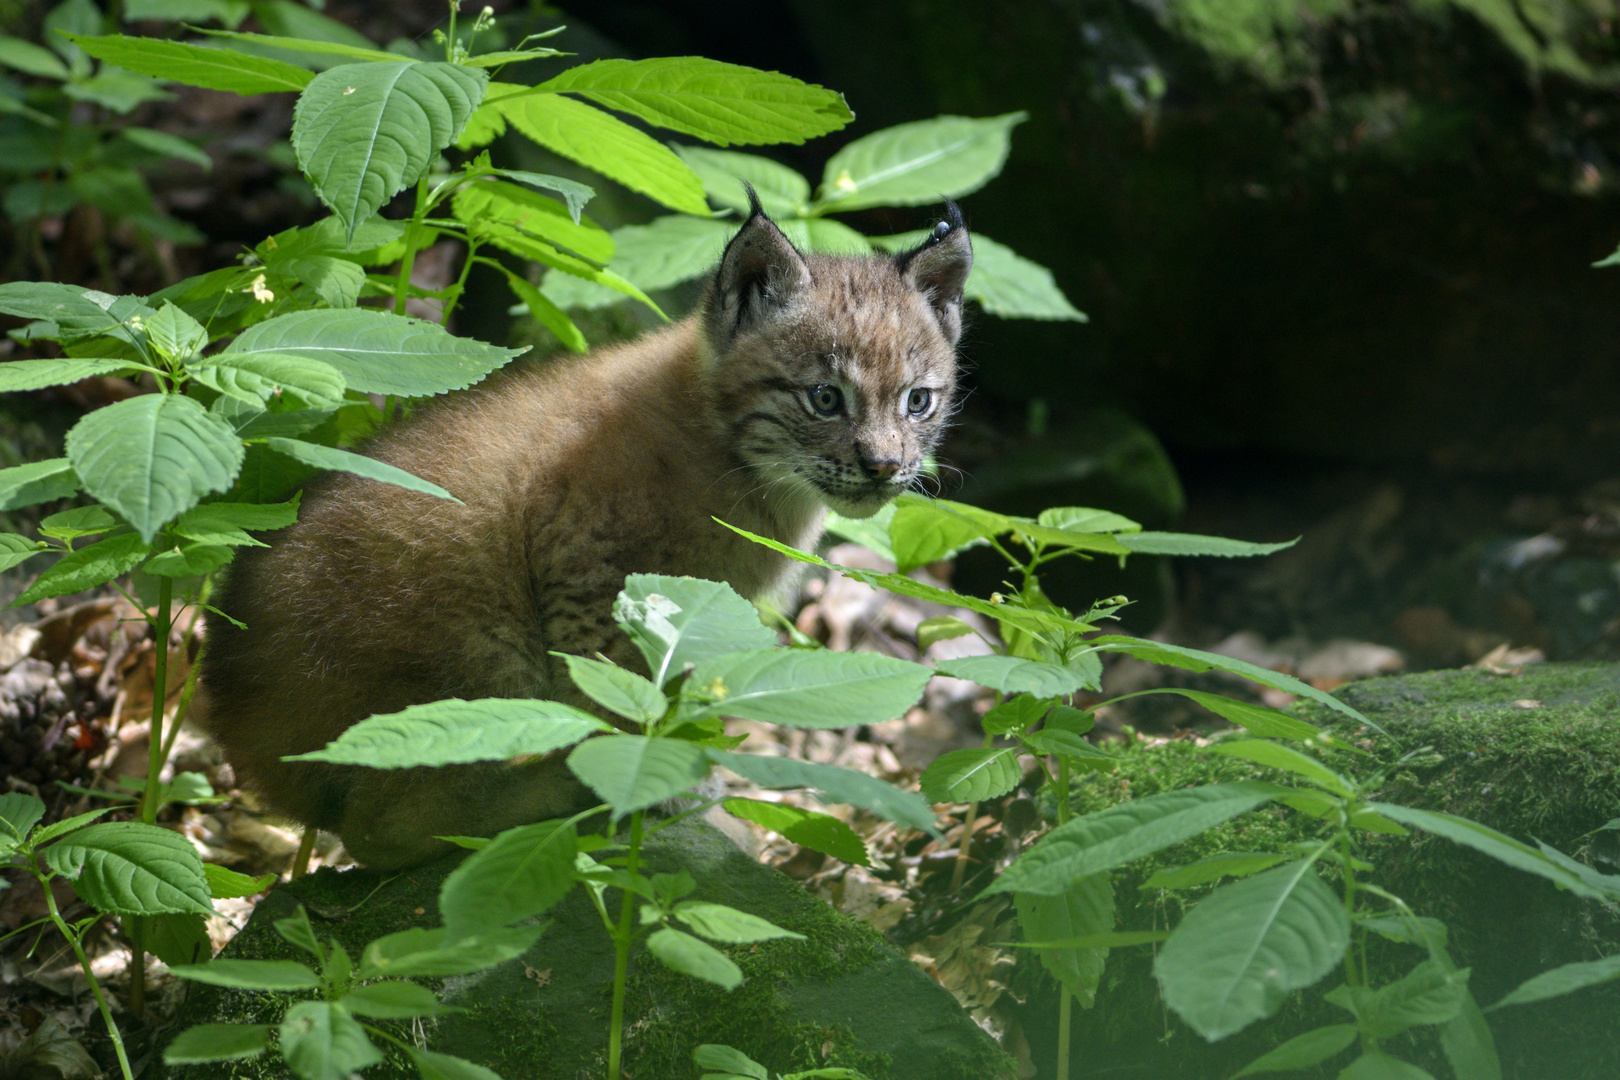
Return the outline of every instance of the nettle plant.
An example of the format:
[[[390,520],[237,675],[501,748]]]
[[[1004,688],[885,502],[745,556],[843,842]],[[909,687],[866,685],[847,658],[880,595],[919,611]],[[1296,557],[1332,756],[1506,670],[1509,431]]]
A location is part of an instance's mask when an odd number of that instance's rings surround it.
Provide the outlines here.
[[[880,552],[900,568],[894,574],[844,567],[753,534],[743,534],[792,557],[901,595],[974,611],[995,621],[1000,633],[992,655],[940,661],[934,670],[995,689],[999,701],[984,717],[986,747],[948,752],[923,772],[922,791],[932,802],[975,802],[1008,794],[1022,781],[1019,757],[1032,755],[1040,765],[1041,786],[1055,807],[1055,827],[1003,870],[983,893],[1011,895],[1025,942],[1060,985],[1058,1077],[1068,1076],[1070,1000],[1093,1001],[1109,949],[1164,941],[1153,966],[1165,1002],[1188,1026],[1213,1042],[1274,1014],[1292,992],[1314,986],[1343,964],[1343,983],[1324,995],[1352,1019],[1299,1035],[1253,1062],[1237,1075],[1313,1068],[1356,1046],[1361,1053],[1340,1072],[1341,1080],[1424,1080],[1429,1074],[1388,1054],[1381,1043],[1419,1025],[1432,1025],[1459,1079],[1501,1076],[1490,1028],[1446,948],[1446,928],[1367,879],[1376,868],[1364,859],[1367,834],[1401,837],[1412,827],[1450,840],[1606,905],[1620,902],[1620,877],[1602,875],[1542,842],[1534,848],[1466,818],[1374,800],[1382,773],[1359,783],[1322,759],[1365,754],[1339,737],[1275,709],[1189,689],[1165,688],[1124,695],[1081,710],[1067,704],[1069,694],[1099,690],[1100,654],[1110,651],[1192,671],[1219,670],[1322,703],[1352,723],[1383,730],[1342,701],[1289,676],[1220,655],[1099,631],[1096,623],[1117,611],[1124,597],[1110,598],[1077,618],[1041,592],[1038,570],[1053,558],[1140,555],[1251,556],[1287,547],[1147,530],[1116,514],[1083,508],[1053,508],[1033,518],[1002,515],[963,504],[908,495],[865,522],[834,518],[831,530]],[[1078,817],[1070,809],[1070,778],[1077,770],[1107,770],[1112,758],[1083,739],[1100,707],[1153,692],[1184,695],[1245,731],[1213,742],[1206,752],[1249,760],[1295,781],[1227,783],[1167,792]],[[1284,852],[1231,852],[1155,874],[1145,886],[1182,890],[1233,877],[1196,903],[1173,932],[1116,930],[1110,872],[1271,803],[1283,805],[1316,821],[1316,837]],[[983,544],[1001,553],[1017,580],[986,600],[953,592],[906,577],[908,571]],[[1620,978],[1620,956],[1562,966],[1528,980],[1489,1009],[1538,1001]],[[1403,978],[1374,987],[1363,958],[1368,934],[1420,947],[1426,954]],[[920,624],[919,645],[976,632],[965,621],[945,615]],[[1318,867],[1329,867],[1338,889],[1325,882]],[[972,833],[963,830],[961,870]],[[1429,749],[1417,747],[1393,767]]]
[[[894,126],[857,139],[838,151],[826,164],[821,185],[813,197],[809,181],[795,170],[759,155],[676,144],[674,150],[699,177],[717,215],[678,213],[613,230],[614,269],[645,291],[665,289],[697,278],[713,265],[733,230],[735,217],[750,212],[744,184],[752,186],[765,210],[800,250],[845,254],[909,250],[927,238],[924,231],[868,237],[829,215],[889,207],[926,205],[976,192],[1000,173],[1008,156],[1011,132],[1028,114],[1019,112],[988,118],[947,116]],[[998,317],[1085,321],[1054,282],[1050,271],[975,230],[973,237],[974,261],[964,292],[985,311]],[[600,308],[624,300],[624,296],[588,281],[549,274],[545,285],[551,298],[566,307]]]

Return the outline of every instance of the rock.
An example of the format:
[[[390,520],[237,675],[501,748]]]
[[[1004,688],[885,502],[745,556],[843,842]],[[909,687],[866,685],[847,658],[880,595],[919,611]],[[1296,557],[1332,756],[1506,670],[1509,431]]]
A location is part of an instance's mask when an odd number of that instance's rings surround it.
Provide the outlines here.
[[[805,941],[776,941],[726,950],[748,978],[734,994],[668,971],[640,951],[633,957],[626,1020],[626,1077],[693,1077],[692,1049],[702,1042],[728,1043],[778,1072],[835,1064],[860,1069],[876,1080],[992,1080],[1013,1075],[1010,1062],[948,994],[869,929],[837,913],[781,874],[754,862],[710,826],[687,819],[649,838],[644,851],[651,872],[685,870],[698,880],[697,898],[732,905],[807,935]],[[613,955],[600,917],[582,889],[548,913],[553,923],[526,956],[474,975],[443,980],[442,997],[465,1011],[424,1022],[429,1048],[467,1058],[493,1069],[505,1080],[571,1080],[602,1075]],[[383,881],[367,870],[321,871],[271,892],[222,955],[242,959],[298,958],[271,926],[304,904],[320,937],[336,939],[355,958],[369,939],[411,927],[435,925],[438,886],[461,857],[454,856]],[[207,1022],[277,1023],[292,999],[196,985],[172,1031]],[[285,1069],[258,1060],[170,1070],[172,1080],[287,1076]],[[391,1059],[377,1076],[415,1076],[414,1071]]]
[[[1487,670],[1444,671],[1369,680],[1342,688],[1340,696],[1390,733],[1357,739],[1369,756],[1337,755],[1332,765],[1366,781],[1378,768],[1390,771],[1375,797],[1391,802],[1460,814],[1525,841],[1540,840],[1612,874],[1613,833],[1596,831],[1620,812],[1620,666],[1540,664],[1507,676]],[[1416,833],[1407,838],[1368,836],[1359,853],[1377,868],[1363,878],[1404,898],[1416,913],[1444,921],[1456,963],[1472,969],[1470,988],[1486,1009],[1525,979],[1562,964],[1620,953],[1620,914],[1436,837]],[[1179,1080],[1225,1080],[1261,1054],[1318,1025],[1345,1022],[1346,1016],[1320,999],[1343,979],[1339,971],[1285,1004],[1276,1016],[1210,1045],[1162,1007],[1149,948],[1111,951],[1095,1008],[1075,1012],[1074,1044],[1084,1048],[1086,1075],[1174,1076]],[[1620,1014],[1620,984],[1610,983],[1544,1002],[1487,1013],[1507,1080],[1609,1080],[1620,1075],[1620,1046],[1612,1019]],[[1177,893],[1136,888],[1157,868],[1184,864],[1223,850],[1275,850],[1316,833],[1312,820],[1278,806],[1245,816],[1116,873],[1117,926],[1125,931],[1173,926],[1210,887]],[[1289,778],[1209,754],[1187,740],[1132,745],[1116,773],[1084,776],[1074,789],[1081,813],[1134,797],[1216,781]],[[1386,1049],[1440,1077],[1453,1076],[1429,1027],[1389,1040]],[[1034,995],[1019,1016],[1038,1060],[1054,1043],[1055,992]],[[1373,941],[1367,951],[1375,985],[1405,973],[1420,955],[1412,948]],[[1292,711],[1304,719],[1349,735],[1354,729],[1324,707],[1301,701]],[[1309,1075],[1332,1076],[1350,1060],[1347,1054]],[[1432,748],[1397,765],[1402,752]]]

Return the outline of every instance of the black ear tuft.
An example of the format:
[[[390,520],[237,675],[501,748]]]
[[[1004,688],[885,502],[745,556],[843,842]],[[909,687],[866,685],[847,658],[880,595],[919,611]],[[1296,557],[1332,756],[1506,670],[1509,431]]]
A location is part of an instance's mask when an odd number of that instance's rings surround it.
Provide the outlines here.
[[[960,208],[954,202],[946,200],[945,219],[938,223],[919,246],[894,256],[894,265],[912,285],[927,295],[945,337],[954,345],[960,335],[963,288],[972,264],[972,245]]]
[[[740,180],[748,199],[750,211],[748,216],[750,220],[755,217],[765,216],[762,206],[755,190],[751,183],[746,180]]]

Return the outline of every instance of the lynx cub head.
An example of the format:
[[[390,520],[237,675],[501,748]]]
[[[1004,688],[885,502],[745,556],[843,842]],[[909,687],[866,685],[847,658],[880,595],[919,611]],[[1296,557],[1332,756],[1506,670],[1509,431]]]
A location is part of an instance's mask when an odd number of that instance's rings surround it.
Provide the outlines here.
[[[939,441],[954,398],[963,289],[972,261],[971,241],[956,205],[947,203],[947,216],[918,248],[890,257],[801,254],[755,202],[751,215],[728,245],[704,297],[700,325],[705,347],[704,375],[729,447],[761,476],[768,498],[807,499],[850,517],[868,517],[917,479],[923,459]]]

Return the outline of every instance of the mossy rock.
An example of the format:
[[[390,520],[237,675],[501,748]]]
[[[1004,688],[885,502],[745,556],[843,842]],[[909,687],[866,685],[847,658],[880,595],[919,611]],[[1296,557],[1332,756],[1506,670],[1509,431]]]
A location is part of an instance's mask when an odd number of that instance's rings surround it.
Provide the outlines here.
[[[1353,738],[1369,755],[1340,752],[1330,759],[1335,768],[1365,780],[1381,769],[1389,772],[1375,794],[1380,800],[1463,815],[1525,841],[1542,840],[1611,874],[1620,856],[1614,833],[1593,831],[1620,815],[1620,666],[1544,664],[1512,677],[1467,670],[1387,678],[1346,686],[1339,695],[1388,733],[1358,733],[1336,713],[1310,702],[1294,706],[1295,715]],[[1620,915],[1440,838],[1414,831],[1407,839],[1366,834],[1362,855],[1377,868],[1363,878],[1405,899],[1415,912],[1445,922],[1455,962],[1470,969],[1474,997],[1486,1008],[1529,977],[1559,965],[1620,953]],[[1320,998],[1343,979],[1340,971],[1290,999],[1277,1015],[1219,1043],[1208,1044],[1164,1007],[1152,974],[1149,947],[1112,951],[1093,1009],[1074,1012],[1075,1076],[1173,1076],[1180,1080],[1225,1080],[1264,1052],[1313,1027],[1351,1019]],[[1620,982],[1488,1014],[1506,1080],[1613,1080],[1620,1072]],[[1215,886],[1173,893],[1138,888],[1151,872],[1229,850],[1274,851],[1314,835],[1314,822],[1281,806],[1270,805],[1115,874],[1120,929],[1175,927],[1187,909]],[[1119,770],[1080,779],[1075,790],[1078,811],[1088,813],[1133,797],[1208,783],[1256,778],[1289,780],[1245,761],[1211,755],[1189,740],[1128,747]],[[1454,1076],[1430,1027],[1385,1041],[1385,1049],[1442,1079]],[[1375,985],[1394,980],[1423,957],[1419,949],[1372,940],[1367,955]],[[1024,1024],[1038,1061],[1054,1043],[1055,994],[1039,993],[1023,1009]],[[1349,1051],[1317,1069],[1285,1075],[1333,1077],[1353,1058]],[[1402,754],[1427,747],[1402,764]]]
[[[1014,1075],[1010,1061],[949,995],[866,926],[844,917],[778,872],[758,864],[704,822],[685,820],[656,833],[643,848],[648,872],[686,871],[698,881],[694,898],[732,905],[807,936],[804,941],[782,940],[726,949],[747,978],[735,993],[670,972],[640,950],[633,955],[625,1028],[625,1076],[677,1080],[699,1076],[691,1051],[705,1042],[733,1045],[777,1073],[836,1065],[862,1070],[874,1080],[993,1080]],[[426,981],[447,1003],[465,1010],[422,1023],[428,1048],[484,1064],[506,1080],[583,1080],[604,1075],[613,952],[598,913],[582,888],[547,914],[551,924],[534,947],[519,959],[464,977]],[[365,870],[323,871],[272,891],[221,955],[241,959],[305,959],[275,933],[272,924],[304,904],[321,939],[338,941],[355,958],[368,941],[391,932],[438,925],[436,898],[458,855],[387,879]],[[294,997],[196,985],[173,1031],[201,1023],[278,1023]],[[279,1059],[267,1055],[243,1061],[170,1070],[171,1080],[289,1077]],[[367,1077],[416,1077],[416,1071],[393,1054]],[[401,1023],[400,1038],[415,1038]]]

